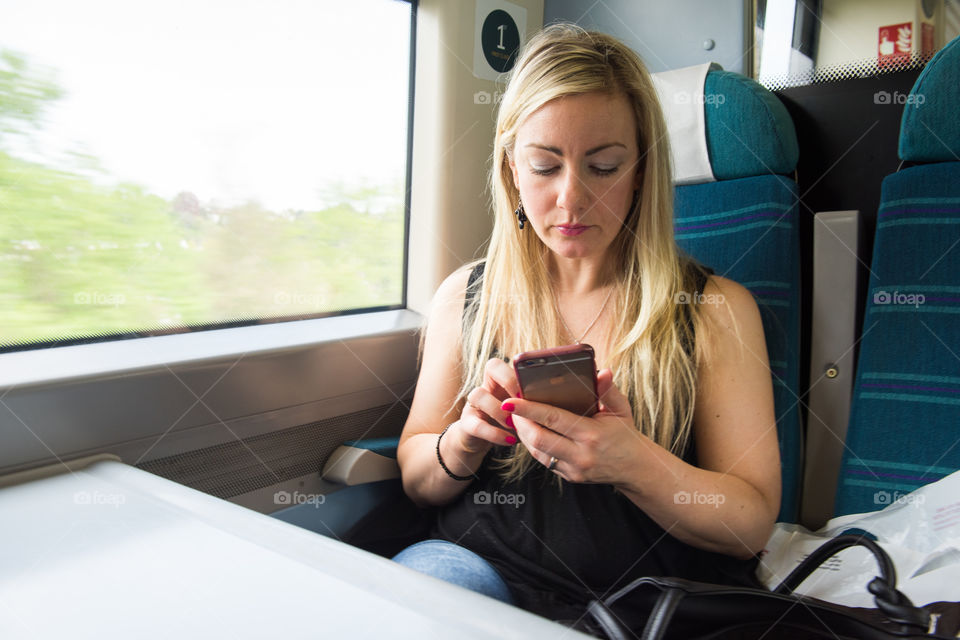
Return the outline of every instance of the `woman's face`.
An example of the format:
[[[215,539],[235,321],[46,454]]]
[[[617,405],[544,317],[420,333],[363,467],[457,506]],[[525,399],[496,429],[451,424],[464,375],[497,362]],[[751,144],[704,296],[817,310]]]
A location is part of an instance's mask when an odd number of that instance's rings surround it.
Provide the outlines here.
[[[637,135],[633,112],[625,96],[591,93],[552,100],[533,113],[519,127],[510,164],[529,223],[542,241],[557,255],[567,258],[586,258],[603,256],[620,230],[631,205],[634,191],[639,187]]]

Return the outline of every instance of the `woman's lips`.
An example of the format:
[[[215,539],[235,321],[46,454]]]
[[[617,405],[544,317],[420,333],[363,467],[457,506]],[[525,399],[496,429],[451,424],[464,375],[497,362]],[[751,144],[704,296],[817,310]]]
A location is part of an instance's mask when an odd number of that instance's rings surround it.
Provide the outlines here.
[[[588,226],[580,225],[556,225],[556,229],[562,234],[566,236],[575,236],[581,234],[589,228]]]

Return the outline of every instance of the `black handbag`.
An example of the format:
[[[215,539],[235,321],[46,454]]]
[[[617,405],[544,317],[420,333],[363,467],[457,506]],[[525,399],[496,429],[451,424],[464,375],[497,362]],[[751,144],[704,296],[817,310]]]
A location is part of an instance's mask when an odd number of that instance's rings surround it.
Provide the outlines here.
[[[869,640],[912,639],[956,639],[960,624],[960,604],[944,602],[918,607],[896,588],[895,568],[887,553],[872,540],[862,535],[843,535],[832,539],[812,553],[773,591],[702,583],[677,578],[647,577],[637,579],[605,599],[592,601],[587,608],[595,627],[599,627],[611,640],[716,639],[759,639],[816,638]],[[792,593],[821,564],[840,551],[854,545],[866,547],[877,559],[880,575],[869,582],[867,588],[874,597],[876,609],[847,607]]]

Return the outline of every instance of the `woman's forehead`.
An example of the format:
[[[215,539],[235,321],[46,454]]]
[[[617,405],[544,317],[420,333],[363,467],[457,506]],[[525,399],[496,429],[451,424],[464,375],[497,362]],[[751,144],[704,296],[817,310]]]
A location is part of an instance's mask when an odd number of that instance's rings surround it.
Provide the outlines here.
[[[558,98],[546,103],[528,117],[518,129],[517,141],[520,147],[531,144],[561,148],[574,152],[618,142],[632,150],[636,145],[636,126],[633,111],[626,97],[621,94],[589,93]]]

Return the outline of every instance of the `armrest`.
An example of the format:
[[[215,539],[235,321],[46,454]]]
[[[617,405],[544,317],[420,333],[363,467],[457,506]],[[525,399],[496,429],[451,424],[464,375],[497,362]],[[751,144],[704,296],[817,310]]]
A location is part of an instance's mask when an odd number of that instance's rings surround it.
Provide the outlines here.
[[[350,441],[341,446],[330,455],[320,476],[325,480],[349,486],[382,481],[401,477],[396,458],[396,451],[399,438],[381,438],[365,440]]]
[[[811,327],[809,408],[806,432],[806,447],[800,522],[813,531],[821,528],[834,513],[836,491],[844,450],[852,400],[855,371],[854,349],[849,346],[857,344],[857,327],[858,255],[862,250],[860,213],[856,211],[817,212],[813,226],[813,274]]]

